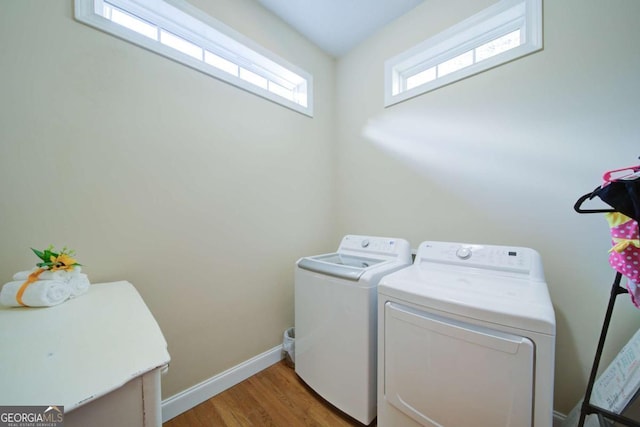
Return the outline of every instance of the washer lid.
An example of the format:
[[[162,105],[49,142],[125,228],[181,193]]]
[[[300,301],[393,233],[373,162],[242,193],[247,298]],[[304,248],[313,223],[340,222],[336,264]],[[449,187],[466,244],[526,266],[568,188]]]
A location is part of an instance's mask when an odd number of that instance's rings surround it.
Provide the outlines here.
[[[381,265],[389,260],[349,255],[337,253],[326,254],[303,258],[298,261],[298,267],[308,270],[350,280],[357,281],[367,269]]]
[[[471,269],[464,272],[436,268],[429,264],[414,264],[414,265],[383,277],[378,286],[378,294],[444,312],[505,326],[547,334],[555,336],[555,316],[546,283],[528,278],[503,277],[476,272]]]

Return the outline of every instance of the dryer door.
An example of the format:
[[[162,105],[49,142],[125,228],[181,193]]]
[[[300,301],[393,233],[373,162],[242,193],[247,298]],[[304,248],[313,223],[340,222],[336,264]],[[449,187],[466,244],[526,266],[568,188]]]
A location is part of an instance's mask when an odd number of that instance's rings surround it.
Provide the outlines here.
[[[534,343],[529,339],[440,316],[388,301],[385,306],[384,335],[384,389],[385,399],[399,410],[422,425],[439,427],[482,426],[500,427],[504,426],[523,427],[532,425],[532,415],[534,372]]]

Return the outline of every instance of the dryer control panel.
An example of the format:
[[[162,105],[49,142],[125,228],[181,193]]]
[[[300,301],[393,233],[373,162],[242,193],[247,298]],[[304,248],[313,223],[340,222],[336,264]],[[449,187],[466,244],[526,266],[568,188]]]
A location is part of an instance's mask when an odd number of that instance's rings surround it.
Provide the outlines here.
[[[533,249],[522,247],[502,246],[447,242],[434,242],[426,241],[420,245],[416,258],[416,262],[428,262],[443,265],[469,267],[498,272],[509,272],[543,279],[541,262],[539,254]]]

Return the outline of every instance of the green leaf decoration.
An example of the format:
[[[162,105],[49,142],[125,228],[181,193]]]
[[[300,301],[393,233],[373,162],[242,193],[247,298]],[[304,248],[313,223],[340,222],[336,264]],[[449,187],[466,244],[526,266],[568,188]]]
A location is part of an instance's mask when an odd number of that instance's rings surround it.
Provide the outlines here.
[[[36,256],[44,261],[46,261],[44,257],[44,253],[33,248],[31,248],[33,252],[34,252]]]
[[[64,255],[68,256],[66,262],[69,262],[69,258],[71,258],[75,255],[75,251],[69,249],[65,246],[61,251],[56,252],[53,245],[51,245],[43,251],[41,251],[31,248],[34,253],[42,262],[37,263],[36,266],[40,268],[51,269],[63,268],[67,268],[70,266],[82,266],[82,264],[75,262],[72,264],[65,266],[64,261],[62,262],[58,260],[58,256]],[[71,261],[75,261],[75,259],[71,259]]]

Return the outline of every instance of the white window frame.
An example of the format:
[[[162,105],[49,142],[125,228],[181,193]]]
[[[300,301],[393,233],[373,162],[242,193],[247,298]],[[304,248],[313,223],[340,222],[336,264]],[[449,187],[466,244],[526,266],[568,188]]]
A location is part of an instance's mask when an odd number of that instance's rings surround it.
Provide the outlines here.
[[[183,0],[75,0],[75,17],[78,21],[164,56],[170,59],[310,117],[313,117],[313,78],[311,74],[288,62]],[[157,27],[157,39],[151,38],[108,19],[103,16],[105,3]],[[160,39],[160,31],[166,31],[202,49],[201,58],[191,55],[162,43]],[[260,76],[267,81],[267,85],[258,85],[240,77],[240,69],[246,70],[243,75]],[[214,66],[211,61],[205,61],[207,51],[223,58],[222,65]],[[233,69],[229,64],[238,65],[238,72],[234,76]]]
[[[508,62],[542,49],[543,44],[542,15],[542,0],[503,0],[404,52],[385,61],[385,107],[390,106]],[[415,87],[407,88],[407,79],[469,52],[516,30],[520,30],[520,45],[482,60],[475,61],[475,56],[472,64],[441,76]]]

